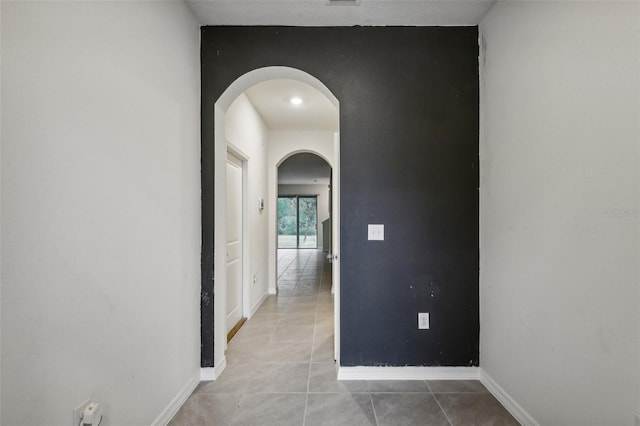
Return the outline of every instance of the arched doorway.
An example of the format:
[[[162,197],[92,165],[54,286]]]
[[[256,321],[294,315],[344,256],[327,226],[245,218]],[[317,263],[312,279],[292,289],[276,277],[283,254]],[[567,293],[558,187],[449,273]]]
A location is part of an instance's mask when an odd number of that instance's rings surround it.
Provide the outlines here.
[[[209,304],[213,295],[213,317],[202,321],[202,378],[208,380],[215,379],[227,365],[224,354],[226,346],[226,286],[227,278],[225,268],[218,266],[226,264],[227,248],[225,221],[225,202],[226,186],[225,164],[228,152],[235,149],[228,142],[225,115],[235,100],[250,88],[261,82],[277,79],[292,79],[307,84],[323,94],[336,109],[339,107],[338,101],[323,83],[305,72],[287,67],[267,67],[252,71],[240,77],[229,86],[216,102],[214,108],[214,187],[215,199],[213,219],[213,254],[211,262],[205,261],[208,257],[203,252],[203,278],[208,274],[213,276],[213,294],[206,294],[203,290],[202,305]],[[267,274],[269,293],[276,293],[276,205],[277,184],[276,175],[277,165],[268,166],[269,195],[266,199],[266,209],[269,217],[268,274]],[[339,250],[339,136],[337,132],[332,137],[330,152],[319,152],[333,167],[332,215],[334,219],[331,252],[337,261]],[[339,352],[339,291],[335,291],[335,355],[337,360]],[[278,162],[297,151],[306,149],[298,145],[298,149],[289,149],[279,153],[273,153],[270,158],[281,158]],[[334,289],[339,289],[339,266],[335,260],[332,270]],[[251,308],[245,299],[245,310]],[[205,346],[213,349],[204,353]]]
[[[277,250],[294,249],[309,249],[330,252],[331,204],[331,176],[332,172],[330,164],[320,156],[307,152],[302,152],[290,156],[278,165],[277,232]]]

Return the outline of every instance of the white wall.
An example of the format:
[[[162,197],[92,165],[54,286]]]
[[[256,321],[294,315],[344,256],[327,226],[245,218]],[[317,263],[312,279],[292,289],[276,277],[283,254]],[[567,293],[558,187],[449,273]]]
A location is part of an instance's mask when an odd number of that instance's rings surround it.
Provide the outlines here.
[[[323,246],[323,231],[322,222],[330,217],[329,204],[329,185],[302,185],[284,184],[282,185],[278,185],[278,195],[317,195],[317,239],[318,249],[322,250]]]
[[[266,209],[268,213],[268,245],[273,249],[269,251],[268,267],[269,267],[268,277],[269,293],[276,294],[277,272],[276,268],[277,244],[277,207],[276,209],[278,191],[277,178],[277,167],[287,158],[296,153],[303,152],[309,152],[319,155],[333,168],[335,132],[327,131],[269,131],[268,136],[267,165],[268,195],[266,199]]]
[[[105,404],[104,425],[150,425],[180,391],[195,385],[199,372],[200,221],[199,128],[199,27],[185,4],[178,2],[2,2],[2,188],[2,424],[6,426],[32,424],[69,425],[73,408],[88,397]]]
[[[230,106],[225,116],[225,128],[228,143],[244,154],[247,160],[246,164],[248,175],[248,203],[247,208],[249,223],[249,261],[250,303],[251,308],[256,309],[267,293],[267,213],[258,209],[258,199],[267,197],[266,148],[267,128],[263,121],[250,102],[246,95],[242,94]],[[252,283],[255,275],[256,282]],[[245,317],[250,313],[245,312]]]
[[[480,282],[481,290],[481,367],[541,425],[631,425],[638,400],[638,311],[639,188],[638,179],[639,19],[637,2],[498,2],[479,26],[484,39],[486,64],[482,67],[481,204]]]

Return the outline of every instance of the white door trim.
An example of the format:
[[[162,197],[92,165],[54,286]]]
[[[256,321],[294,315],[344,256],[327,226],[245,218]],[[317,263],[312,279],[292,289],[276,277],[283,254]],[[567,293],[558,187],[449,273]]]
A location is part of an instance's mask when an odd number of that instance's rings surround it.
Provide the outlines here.
[[[248,184],[248,164],[250,160],[249,156],[229,141],[227,141],[227,152],[242,161],[242,246],[242,305],[242,316],[246,318],[250,318],[252,314],[251,299],[251,294],[250,257],[250,243],[249,220],[249,209],[250,207],[248,195],[249,191]]]
[[[337,132],[334,136],[334,155],[332,171],[333,176],[331,192],[332,198],[332,211],[331,215],[332,229],[331,251],[332,259],[332,291],[334,298],[334,357],[337,366],[340,366],[340,274],[340,177],[340,136]]]

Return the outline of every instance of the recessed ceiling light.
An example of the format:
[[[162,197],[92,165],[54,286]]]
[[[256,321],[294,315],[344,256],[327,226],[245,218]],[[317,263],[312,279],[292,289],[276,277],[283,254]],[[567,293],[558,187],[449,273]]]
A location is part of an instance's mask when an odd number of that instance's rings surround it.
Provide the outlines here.
[[[290,99],[290,103],[294,105],[301,105],[303,101],[300,97],[293,97]]]

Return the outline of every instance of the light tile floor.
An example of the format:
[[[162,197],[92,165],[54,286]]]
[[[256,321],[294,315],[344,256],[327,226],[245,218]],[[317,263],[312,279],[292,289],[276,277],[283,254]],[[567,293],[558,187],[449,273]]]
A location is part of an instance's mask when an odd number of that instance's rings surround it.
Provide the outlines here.
[[[333,301],[331,293],[331,267],[320,250],[278,250],[278,296],[269,298],[252,318],[246,322],[229,344],[226,354],[228,365],[218,380],[200,383],[171,422],[171,426],[213,425],[218,426],[284,426],[428,425],[459,426],[484,425],[519,425],[516,421],[478,381],[337,381],[333,352]]]

